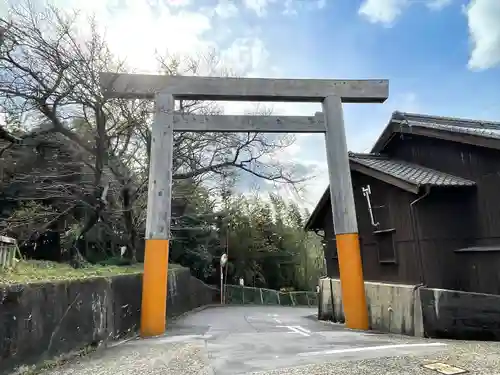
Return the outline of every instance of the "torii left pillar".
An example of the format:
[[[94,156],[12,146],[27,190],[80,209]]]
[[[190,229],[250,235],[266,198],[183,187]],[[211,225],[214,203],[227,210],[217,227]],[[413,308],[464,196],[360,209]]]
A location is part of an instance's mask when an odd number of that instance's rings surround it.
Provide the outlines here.
[[[168,284],[168,261],[171,215],[172,155],[174,128],[174,99],[173,95],[159,92],[155,98],[155,108],[154,123],[152,127],[151,152],[151,158],[149,176],[148,205],[146,227],[146,240],[142,291],[141,322],[140,333],[142,337],[150,337],[164,334],[166,326],[166,299]]]

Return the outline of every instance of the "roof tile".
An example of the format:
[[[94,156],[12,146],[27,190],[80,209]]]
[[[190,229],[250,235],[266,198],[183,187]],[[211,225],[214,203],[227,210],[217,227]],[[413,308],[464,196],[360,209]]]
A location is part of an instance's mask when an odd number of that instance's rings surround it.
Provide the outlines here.
[[[350,153],[349,157],[351,161],[372,169],[399,179],[414,185],[420,186],[424,185],[435,186],[471,186],[476,185],[474,181],[469,180],[422,166],[404,161],[391,159],[377,154],[360,154]]]
[[[424,115],[400,112],[395,112],[393,115],[393,120],[399,121],[409,126],[415,126],[448,131],[456,133],[464,133],[489,138],[500,139],[500,123],[496,122],[445,117]]]

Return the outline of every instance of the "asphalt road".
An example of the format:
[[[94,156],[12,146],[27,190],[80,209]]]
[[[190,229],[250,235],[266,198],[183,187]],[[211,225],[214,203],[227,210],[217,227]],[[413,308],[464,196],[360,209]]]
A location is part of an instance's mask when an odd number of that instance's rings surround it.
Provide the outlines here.
[[[51,375],[88,374],[97,375],[146,374],[209,374],[226,375],[249,374],[371,374],[418,374],[439,375],[437,371],[422,366],[439,362],[456,368],[450,375],[462,370],[472,374],[500,374],[500,343],[474,343],[432,340],[348,330],[341,325],[319,322],[315,319],[316,309],[254,306],[212,307],[187,315],[169,324],[167,334],[163,337],[144,340],[134,340],[115,346],[46,373]]]

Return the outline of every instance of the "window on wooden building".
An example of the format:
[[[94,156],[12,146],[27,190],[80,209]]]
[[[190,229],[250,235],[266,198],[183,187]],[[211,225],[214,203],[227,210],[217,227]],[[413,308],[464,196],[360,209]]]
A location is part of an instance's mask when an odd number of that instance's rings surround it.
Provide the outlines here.
[[[397,261],[395,245],[394,241],[394,237],[395,229],[387,229],[373,232],[377,244],[379,263],[396,263]]]

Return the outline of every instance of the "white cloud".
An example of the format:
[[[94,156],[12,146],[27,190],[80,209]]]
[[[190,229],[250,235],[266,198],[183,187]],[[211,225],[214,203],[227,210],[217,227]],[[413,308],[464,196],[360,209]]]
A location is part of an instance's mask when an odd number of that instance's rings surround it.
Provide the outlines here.
[[[500,65],[500,0],[471,0],[463,10],[467,17],[471,47],[471,53],[468,65],[469,69],[474,70],[483,70]],[[423,3],[431,10],[435,11],[440,10],[454,2],[451,0],[424,0],[420,1],[408,0],[364,0],[359,9],[358,13],[372,23],[379,23],[389,27],[393,25],[396,20],[410,5],[414,4]]]
[[[299,165],[301,168],[307,168],[307,175],[312,178],[296,186],[300,191],[293,190],[288,184],[269,182],[267,183],[273,185],[273,189],[276,194],[281,195],[287,199],[294,201],[302,207],[312,210],[328,185],[328,170],[326,162],[326,152],[324,134],[314,134],[313,137],[317,139],[316,147],[322,150],[322,156],[320,160],[311,157],[311,154],[303,142],[305,139],[302,135],[298,135],[295,144],[270,156],[274,162],[281,161],[287,164]]]
[[[169,5],[173,7],[183,7],[187,6],[191,4],[191,0],[166,0],[166,3]]]
[[[418,0],[420,1],[412,0],[364,0],[359,9],[358,13],[372,23],[380,23],[386,26],[391,26],[402,13],[409,7],[414,4],[423,4],[431,10],[440,10],[452,3],[452,0]]]
[[[345,120],[347,144],[349,151],[366,153],[370,151],[373,145],[385,127],[393,111],[396,110],[418,113],[422,111],[422,107],[416,94],[412,92],[406,92],[398,95],[391,96],[385,105],[374,104],[373,109],[362,116],[359,116],[359,104],[353,105],[349,107],[345,106]],[[312,138],[317,146],[317,150],[311,150],[304,147],[300,147],[304,136],[297,136],[297,143],[301,151],[293,160],[302,161],[302,164],[310,165],[314,175],[314,179],[308,182],[306,194],[300,202],[302,206],[313,209],[329,184],[328,171],[326,157],[326,148],[323,134],[314,134],[309,141],[310,145]],[[314,151],[314,157],[311,155]]]
[[[140,0],[125,0],[116,9],[117,0],[100,1],[94,0],[79,4],[77,0],[52,0],[55,1],[64,1],[66,8],[82,9],[80,5],[85,6],[83,10],[85,14],[95,13],[101,25],[105,25],[105,31],[108,42],[113,52],[126,60],[128,65],[137,72],[155,73],[157,69],[156,56],[166,52],[183,56],[194,56],[210,49],[218,50],[223,65],[239,76],[258,76],[283,78],[282,70],[272,64],[268,48],[260,37],[261,30],[257,27],[249,28],[232,28],[229,34],[226,27],[217,28],[211,13],[203,9],[173,8],[162,2],[158,2],[154,8],[147,6]],[[273,107],[273,112],[279,114],[311,115],[320,108],[316,105],[288,103],[265,104],[266,108]],[[220,103],[228,114],[239,114],[250,111],[256,106],[252,103],[244,102]],[[220,15],[227,15],[234,10],[230,1],[222,0],[218,2]],[[141,27],[135,27],[130,25],[141,25]]]
[[[286,0],[284,4],[285,4],[284,7],[283,14],[288,15],[297,15],[298,13],[294,3],[294,0]]]
[[[500,65],[500,1],[496,0],[472,0],[465,9],[468,20],[469,33],[472,46],[472,50],[468,65],[470,69],[477,70],[482,70],[494,67]]]
[[[396,109],[400,111],[417,113],[422,109],[421,105],[415,92],[407,92],[398,97],[395,103],[390,103],[396,105]]]
[[[261,32],[258,27],[251,28],[239,27],[231,28],[229,33],[227,25],[219,26],[215,14],[222,18],[234,15],[239,11],[231,0],[219,0],[216,7],[197,9],[191,6],[195,1],[155,0],[93,0],[82,2],[78,0],[48,0],[67,10],[74,9],[82,9],[82,16],[94,14],[105,32],[106,38],[113,52],[122,58],[126,59],[129,66],[138,72],[154,73],[157,69],[155,55],[166,52],[193,56],[210,48],[218,49],[223,64],[236,72],[239,76],[257,76],[283,78],[283,67],[273,65],[269,49],[260,36]],[[321,179],[311,184],[311,193],[323,191],[325,184],[325,163],[316,160],[309,154],[303,141],[308,135],[297,135],[297,144],[275,155],[275,159],[307,165]],[[273,114],[286,115],[312,115],[321,109],[320,104],[296,103],[266,103],[264,107],[273,107]],[[281,11],[286,4],[275,0],[246,0],[244,5],[259,15],[265,15],[269,5],[273,4],[282,8],[276,11]],[[255,108],[255,104],[240,102],[222,103],[227,114],[240,114]],[[290,9],[314,10],[325,6],[325,0],[319,0],[312,5],[304,4],[303,0],[292,1],[288,4]],[[315,205],[316,195],[306,194],[306,203],[310,206]],[[322,135],[315,135],[321,143],[319,147],[324,148],[324,141]],[[83,16],[80,27],[88,27]],[[281,192],[289,189],[283,187],[276,190]],[[46,0],[34,0],[42,2]]]
[[[409,4],[409,0],[365,0],[359,9],[358,13],[366,18],[373,23],[381,23],[387,25],[391,25],[395,20],[403,11]]]
[[[213,50],[219,52],[227,67],[237,71],[242,76],[271,66],[264,60],[268,58],[267,48],[258,36],[259,29],[232,28],[229,34],[226,27],[217,27],[213,16],[215,12],[221,17],[228,17],[239,10],[228,0],[220,0],[217,6],[209,11],[204,8],[194,8],[188,7],[192,1],[181,0],[155,1],[145,2],[141,0],[90,0],[83,2],[76,0],[51,0],[55,4],[68,10],[73,9],[81,10],[83,16],[95,14],[110,47],[119,58],[125,59],[128,66],[136,72],[153,73],[157,71],[157,56],[168,54],[188,57],[202,54],[206,51]],[[81,17],[80,28],[88,28],[85,17]]]
[[[0,17],[7,17],[8,9],[8,4],[5,2],[1,2],[0,5]]]
[[[261,39],[254,37],[242,37],[234,40],[230,47],[223,51],[222,54],[223,61],[234,70],[237,75],[253,75],[253,73],[260,73],[265,70],[269,59],[269,53],[264,43]]]
[[[156,10],[135,2],[131,2],[128,8],[124,11],[114,13],[106,22],[107,36],[109,44],[114,52],[119,56],[127,59],[128,64],[140,71],[153,72],[157,69],[155,54],[163,54],[167,51],[174,54],[191,54],[195,51],[204,49],[210,46],[216,47],[210,39],[205,38],[205,33],[211,31],[212,25],[210,18],[203,14],[186,11],[181,11],[174,14],[168,7],[160,5]],[[130,25],[141,25],[135,28]]]
[[[297,134],[295,144],[291,147],[278,152],[271,156],[272,160],[279,160],[289,163],[295,163],[307,167],[310,174],[315,177],[301,186],[305,189],[300,197],[288,187],[284,185],[278,185],[273,188],[284,196],[311,210],[313,209],[329,184],[325,139],[323,134]],[[373,110],[364,112],[360,117],[359,104],[345,105],[344,108],[346,132],[348,151],[368,153],[384,128],[394,110],[418,113],[422,111],[422,106],[415,92],[408,91],[390,97],[385,105],[373,104]],[[274,114],[291,115],[311,115],[321,110],[321,106],[317,104],[309,104],[305,103],[289,105],[281,103],[275,103],[274,108]],[[311,150],[311,144],[315,145]]]
[[[268,8],[272,5],[283,6],[282,14],[287,15],[297,15],[299,11],[303,9],[307,11],[323,9],[326,5],[329,0],[268,0],[243,0],[243,3],[246,8],[256,13],[257,16],[262,17],[267,16],[268,12]]]
[[[216,7],[215,8],[215,12],[219,17],[224,18],[228,18],[236,16],[238,13],[238,9],[233,3],[228,0],[220,0]]]
[[[270,3],[275,1],[273,0],[244,0],[243,2],[247,9],[254,11],[258,16],[265,16],[267,13],[267,8],[270,4]]]
[[[327,0],[317,0],[316,3],[316,5],[318,9],[322,9],[326,6],[327,2]]]
[[[285,0],[285,3],[279,2],[277,3],[284,4],[284,9],[282,13],[285,15],[297,15],[301,13],[301,11],[311,11],[320,10],[325,8],[329,0],[310,0],[306,1],[300,0]]]
[[[452,0],[429,0],[426,4],[427,7],[431,10],[440,10],[451,4],[454,1]]]
[[[374,105],[373,110],[369,112],[369,116],[361,118],[354,116],[353,111],[358,107],[349,107],[346,113],[346,124],[352,123],[357,125],[354,129],[346,129],[347,142],[349,150],[355,152],[361,152],[365,153],[370,151],[376,140],[380,135],[392,115],[393,111],[397,110],[403,112],[420,113],[424,110],[417,96],[414,92],[405,92],[390,97],[384,105]]]

